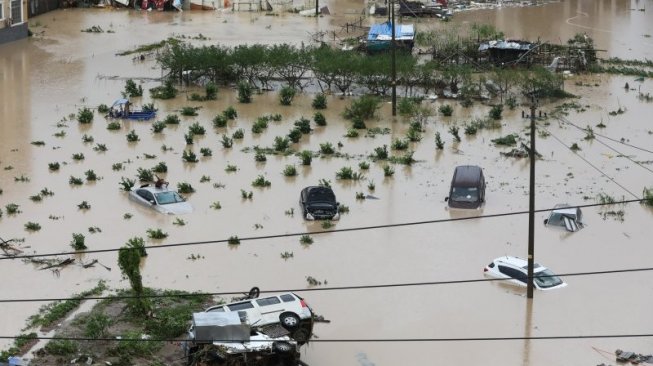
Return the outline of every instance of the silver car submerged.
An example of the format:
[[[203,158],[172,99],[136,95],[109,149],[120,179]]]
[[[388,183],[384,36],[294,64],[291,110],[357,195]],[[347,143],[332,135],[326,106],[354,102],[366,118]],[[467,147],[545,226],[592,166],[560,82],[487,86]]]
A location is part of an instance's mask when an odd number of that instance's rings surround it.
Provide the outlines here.
[[[191,213],[193,209],[190,203],[186,202],[186,200],[175,191],[167,189],[167,185],[160,188],[146,185],[138,188],[134,189],[129,192],[129,199],[142,205],[153,209],[161,213],[175,215]]]

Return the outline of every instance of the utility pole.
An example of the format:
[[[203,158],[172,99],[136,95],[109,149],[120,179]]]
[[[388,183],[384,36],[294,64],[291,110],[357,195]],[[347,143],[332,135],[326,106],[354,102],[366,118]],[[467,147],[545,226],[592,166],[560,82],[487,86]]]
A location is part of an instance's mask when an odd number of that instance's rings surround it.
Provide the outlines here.
[[[391,64],[392,82],[392,116],[396,116],[396,47],[395,40],[396,42],[395,35],[395,11],[394,0],[392,0],[391,3],[392,18],[391,25],[391,30],[392,34],[391,39],[391,56],[392,60]]]
[[[318,17],[319,15],[319,0],[316,0],[315,11],[315,16]]]
[[[536,157],[535,142],[535,119],[536,101],[534,92],[531,96],[530,117],[530,140],[531,138],[529,155],[530,161],[530,173],[529,196],[529,222],[528,245],[528,272],[527,295],[527,299],[532,299],[534,286],[533,282],[534,266],[534,229],[535,183],[535,161]]]

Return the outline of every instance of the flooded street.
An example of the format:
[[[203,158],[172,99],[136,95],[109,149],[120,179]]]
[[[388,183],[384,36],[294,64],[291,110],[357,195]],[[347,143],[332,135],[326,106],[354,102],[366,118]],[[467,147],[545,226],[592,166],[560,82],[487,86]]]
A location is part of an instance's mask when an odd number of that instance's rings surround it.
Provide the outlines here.
[[[160,85],[161,71],[150,54],[144,61],[114,54],[176,35],[192,38],[202,34],[208,40],[190,40],[197,45],[256,43],[310,43],[310,33],[338,29],[364,7],[337,0],[330,5],[333,16],[314,19],[292,15],[268,16],[260,13],[183,12],[136,12],[131,10],[73,9],[56,11],[30,19],[31,29],[40,36],[0,46],[0,238],[24,238],[25,254],[68,252],[73,233],[84,233],[89,250],[117,248],[136,235],[147,239],[147,230],[160,228],[170,235],[164,240],[146,240],[147,245],[186,243],[323,230],[320,223],[303,221],[298,203],[300,189],[329,179],[340,203],[351,209],[335,223],[334,229],[457,218],[468,214],[446,209],[446,198],[455,165],[481,165],[489,182],[485,207],[468,215],[490,215],[528,210],[528,160],[503,157],[489,140],[515,132],[525,139],[528,122],[520,117],[523,108],[505,111],[500,130],[483,130],[455,144],[448,127],[488,114],[489,107],[478,103],[467,109],[452,101],[425,102],[435,110],[445,102],[454,105],[453,117],[431,116],[421,142],[411,144],[417,162],[412,166],[394,165],[394,177],[384,177],[384,163],[367,159],[374,149],[405,135],[410,121],[392,117],[386,102],[368,127],[391,128],[390,134],[353,138],[343,137],[351,123],[341,116],[353,97],[329,96],[325,127],[317,127],[291,149],[319,151],[320,143],[330,142],[350,158],[318,157],[306,168],[297,156],[270,156],[261,164],[244,148],[272,146],[275,137],[286,135],[297,118],[313,116],[312,94],[300,94],[290,107],[281,106],[276,91],[253,96],[253,104],[238,104],[235,91],[220,85],[216,101],[192,102],[185,97],[202,89],[190,89],[169,101],[150,99],[148,89]],[[354,340],[389,340],[649,334],[652,327],[653,271],[564,277],[569,286],[561,290],[536,292],[533,303],[526,300],[526,290],[494,282],[297,293],[332,323],[316,325],[317,341],[302,349],[302,360],[313,366],[379,366],[436,364],[505,365],[594,365],[615,360],[608,354],[617,349],[653,353],[653,338],[412,342],[359,342]],[[481,279],[485,265],[500,255],[527,256],[528,215],[520,215],[314,235],[313,245],[301,245],[298,236],[260,240],[243,240],[239,246],[216,243],[149,250],[142,269],[144,286],[206,292],[245,291],[254,285],[264,290],[307,289],[307,275],[326,283],[320,287],[332,287]],[[586,142],[584,132],[554,119],[544,126],[551,136],[538,136],[537,149],[544,157],[537,162],[536,209],[548,209],[557,203],[592,204],[601,192],[622,201],[639,198],[644,187],[653,187],[653,144],[652,106],[624,87],[625,82],[645,93],[653,92],[653,81],[623,76],[593,75],[567,78],[564,89],[581,97],[576,102],[587,110],[565,117],[579,127],[606,125],[593,131],[644,149],[638,149],[601,138]],[[428,24],[424,19],[415,26],[442,28],[489,21],[509,37],[564,42],[578,32],[588,32],[603,58],[653,59],[653,1],[572,0],[535,7],[458,12],[451,23]],[[575,234],[541,225],[548,213],[536,213],[535,260],[560,274],[651,267],[653,210],[637,202],[608,208],[623,211],[623,221],[603,214],[607,208],[584,208],[586,227]],[[66,297],[90,288],[103,278],[115,289],[130,286],[121,276],[115,252],[79,255],[84,263],[94,259],[111,268],[70,266],[56,274],[19,260],[0,259],[2,299]],[[89,126],[63,120],[83,106],[94,107],[119,99],[127,78],[141,79],[145,97],[132,99],[136,105],[154,102],[160,120],[186,106],[202,106],[197,117],[181,117],[182,123],[153,135],[150,122],[124,121],[121,130],[111,131],[98,112]],[[188,181],[197,191],[187,196],[195,211],[182,217],[186,225],[174,225],[176,217],[163,215],[133,203],[118,185],[122,177],[136,178],[137,168],[151,168],[163,160],[171,186]],[[1,303],[0,336],[16,335],[43,303]],[[194,164],[181,161],[185,135],[194,121],[207,128],[189,149],[211,148],[213,155]],[[357,171],[361,161],[371,162],[364,181],[336,181],[335,173],[346,165]],[[281,113],[282,122],[270,122],[267,131],[255,136],[250,129],[257,116]],[[239,117],[225,128],[214,128],[211,120],[229,106],[235,106]],[[70,176],[81,178],[91,169],[103,179],[76,187],[69,184]],[[226,150],[219,141],[242,127],[245,137]],[[273,184],[267,188],[254,188],[250,183],[261,174]],[[35,203],[29,198],[46,187],[55,194]],[[79,31],[95,24],[115,33],[92,34]],[[443,151],[435,150],[434,135],[439,131],[446,143]],[[284,166],[297,165],[297,177],[283,177]],[[133,129],[141,141],[130,144],[124,136]],[[27,221],[41,224],[38,232],[25,231]],[[18,204],[20,213],[8,215],[5,205]],[[356,200],[356,192],[375,195],[378,199]],[[253,200],[241,199],[241,190],[253,191]],[[60,171],[49,172],[48,163],[60,162]],[[106,145],[108,152],[93,151],[97,143]],[[76,207],[84,200],[92,206],[88,211]],[[124,170],[112,171],[112,164],[123,162]],[[83,135],[93,136],[94,143],[82,143]],[[82,162],[71,159],[74,153],[84,153]],[[551,113],[554,105],[541,105],[541,111]],[[568,149],[574,142],[582,149],[576,153]],[[225,172],[226,165],[237,165],[236,172]],[[293,259],[281,259],[283,252],[293,252]],[[89,227],[100,227],[101,233],[89,233]],[[626,113],[609,116],[620,107]],[[210,208],[218,200],[222,209]]]

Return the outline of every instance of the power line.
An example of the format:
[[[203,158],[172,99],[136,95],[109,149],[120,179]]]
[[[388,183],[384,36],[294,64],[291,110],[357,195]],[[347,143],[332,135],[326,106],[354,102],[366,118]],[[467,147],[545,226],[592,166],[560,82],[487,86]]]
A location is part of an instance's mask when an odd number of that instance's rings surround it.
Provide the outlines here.
[[[277,234],[239,238],[240,241],[249,241],[273,239],[306,235],[316,235],[381,229],[388,228],[402,227],[451,222],[500,217],[527,214],[529,211],[515,211],[513,212],[501,213],[466,217],[417,221],[401,223],[376,225],[311,232],[301,232],[281,234]],[[108,249],[102,249],[53,253],[20,255],[0,257],[0,260],[25,259],[34,258],[53,257],[57,256],[117,252],[122,248],[110,248]],[[148,250],[175,247],[191,246],[224,243],[228,243],[230,239],[219,239],[212,240],[144,246],[143,248]],[[568,208],[583,208],[617,204],[626,204],[636,202],[640,202],[644,199],[632,194],[637,199],[629,200],[625,200],[609,203],[600,203],[571,206]],[[548,208],[533,211],[538,213],[551,211],[556,208]]]
[[[309,340],[312,343],[385,343],[428,342],[469,342],[492,341],[544,340],[592,339],[609,338],[644,338],[653,337],[653,333],[643,333],[641,334],[605,334],[583,335],[563,335],[539,336],[489,337],[449,338],[378,338],[356,339],[326,339],[318,338]],[[158,338],[98,338],[76,337],[29,337],[29,339],[44,340],[60,340],[75,341],[98,342],[184,342],[189,339],[177,338],[166,339]],[[196,340],[196,342],[211,343],[215,342],[228,343],[244,343],[243,341],[210,339],[208,340]],[[0,339],[25,339],[25,335],[20,336],[0,336]],[[253,339],[248,342],[269,342],[269,340],[255,340]]]
[[[357,290],[387,288],[445,285],[463,284],[485,282],[492,282],[513,280],[513,278],[482,278],[478,279],[452,280],[438,281],[386,284],[347,286],[295,289],[284,289],[260,291],[261,294],[266,293],[281,293],[292,292],[296,293],[311,292]],[[128,295],[104,296],[73,297],[65,298],[42,298],[20,299],[0,299],[0,303],[46,302],[73,300],[116,300],[142,298],[177,298],[201,296],[215,296],[236,295],[243,294],[242,290],[235,292],[212,292],[181,294],[180,293],[143,295],[142,296]],[[556,277],[572,277],[641,272],[653,271],[653,267],[645,267],[641,268],[635,268],[611,270],[593,271],[566,273],[554,275],[546,275],[534,276],[539,278]]]
[[[596,141],[613,151],[629,160],[630,161],[652,173],[653,173],[653,170],[634,160],[627,155],[619,151],[597,138],[596,137]],[[589,132],[588,131],[575,124],[563,117],[561,117],[557,119],[559,120],[566,123],[582,131],[587,132]],[[598,135],[596,133],[592,132],[594,135]]]
[[[594,132],[594,135],[599,136],[601,137],[623,145],[628,146],[635,149],[653,154],[653,151],[649,150],[645,148],[630,144],[623,141],[622,140],[613,138],[596,132]],[[565,122],[579,129],[584,130],[586,130],[582,128],[563,117],[558,117],[559,120],[563,120],[563,122]]]
[[[628,193],[634,197],[639,197],[633,193],[614,179],[593,164],[578,153],[573,154],[577,156],[582,160],[600,173]],[[571,147],[567,145],[559,138],[553,134],[547,129],[544,127],[540,127],[560,143],[568,149],[571,150]]]

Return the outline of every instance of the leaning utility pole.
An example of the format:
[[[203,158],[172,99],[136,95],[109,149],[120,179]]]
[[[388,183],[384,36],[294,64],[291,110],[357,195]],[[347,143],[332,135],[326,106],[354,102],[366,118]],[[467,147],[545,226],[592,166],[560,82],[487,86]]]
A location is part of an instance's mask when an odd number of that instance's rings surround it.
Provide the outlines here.
[[[391,0],[391,10],[392,14],[391,29],[392,34],[391,39],[391,54],[392,60],[391,64],[392,82],[392,116],[396,116],[396,47],[395,40],[396,42],[395,35],[395,11],[394,0]]]
[[[535,183],[535,160],[536,156],[535,143],[535,119],[536,101],[534,93],[531,95],[530,118],[530,140],[531,138],[529,155],[530,161],[530,173],[529,196],[529,222],[528,245],[528,270],[527,299],[533,299],[533,290],[534,286],[533,282],[534,266],[534,229]]]

